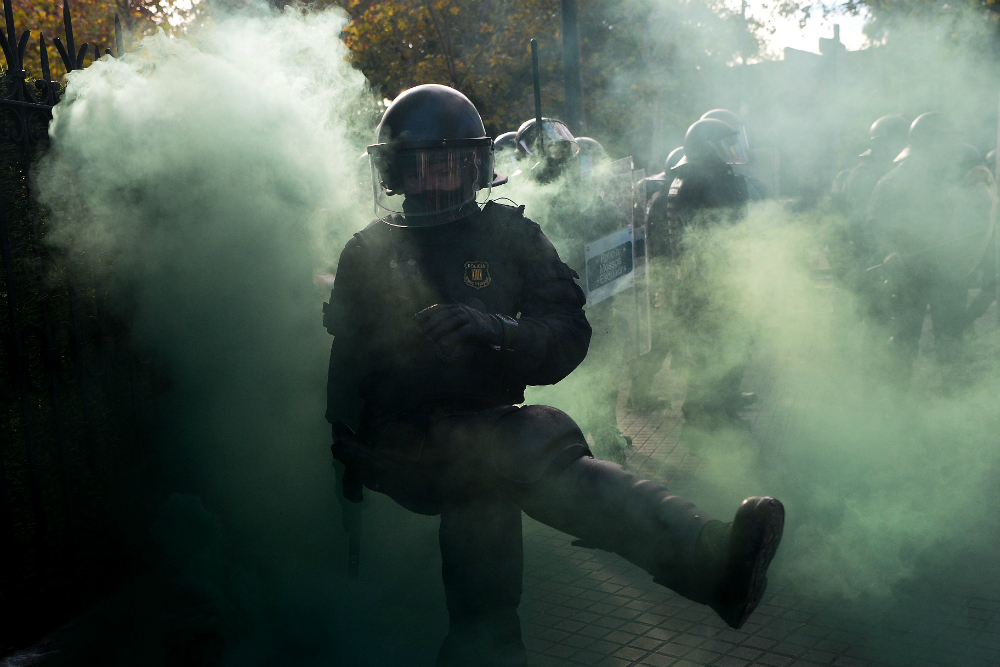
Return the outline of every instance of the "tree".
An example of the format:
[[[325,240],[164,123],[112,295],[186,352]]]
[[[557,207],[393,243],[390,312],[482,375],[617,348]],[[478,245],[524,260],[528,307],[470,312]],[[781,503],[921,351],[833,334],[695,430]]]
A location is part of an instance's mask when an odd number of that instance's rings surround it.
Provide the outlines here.
[[[477,104],[492,135],[515,129],[533,114],[529,43],[532,36],[539,40],[544,115],[559,117],[563,112],[561,20],[559,0],[346,0],[344,6],[351,19],[343,34],[355,65],[361,69],[376,90],[390,99],[406,88],[422,83],[443,83],[461,89]],[[705,110],[695,80],[740,58],[756,56],[760,46],[739,15],[727,11],[723,3],[712,0],[581,0],[579,13],[585,105],[589,132],[619,155],[648,153],[652,125],[666,123],[672,133],[681,132]]]
[[[68,1],[72,22],[73,40],[77,53],[84,44],[88,46],[85,56],[86,63],[95,57],[95,46],[102,56],[107,48],[115,49],[114,17],[118,16],[129,40],[153,33],[160,28],[170,31],[183,31],[191,24],[193,19],[203,14],[205,7],[200,2],[182,3],[153,0],[45,0],[12,0],[15,26],[19,32],[30,30],[31,36],[25,56],[24,66],[32,76],[41,76],[39,65],[39,34],[43,35],[47,45],[52,77],[57,81],[67,71],[53,40],[57,38],[68,48],[68,38],[64,25],[64,9]]]

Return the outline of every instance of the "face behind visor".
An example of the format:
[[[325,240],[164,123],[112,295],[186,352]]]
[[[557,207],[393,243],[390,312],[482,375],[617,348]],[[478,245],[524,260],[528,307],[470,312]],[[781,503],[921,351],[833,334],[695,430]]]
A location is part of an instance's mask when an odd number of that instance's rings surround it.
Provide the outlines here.
[[[376,213],[380,215],[395,213],[403,216],[387,218],[388,223],[403,226],[431,226],[446,223],[467,215],[480,198],[486,200],[492,186],[505,182],[494,173],[493,145],[473,104],[457,90],[436,84],[426,84],[405,91],[388,107],[376,132],[376,143],[367,148],[370,159]]]

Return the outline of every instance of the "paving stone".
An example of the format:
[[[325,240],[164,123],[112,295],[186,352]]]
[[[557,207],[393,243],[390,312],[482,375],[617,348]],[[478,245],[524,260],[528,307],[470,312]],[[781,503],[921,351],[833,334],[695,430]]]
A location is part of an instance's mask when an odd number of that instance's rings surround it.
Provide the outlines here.
[[[733,648],[729,651],[729,655],[735,656],[746,660],[751,661],[756,659],[764,653],[762,651],[751,647],[743,646],[738,646]]]
[[[668,642],[661,646],[656,652],[676,657],[681,657],[692,651],[694,647],[676,642]]]
[[[713,663],[712,664],[718,667],[746,667],[750,664],[749,661],[733,656],[722,656]]]
[[[625,646],[615,651],[613,655],[617,657],[626,659],[633,662],[640,660],[650,653],[636,647]]]
[[[620,644],[627,644],[638,637],[637,635],[619,630],[607,634],[605,637],[605,641],[614,642]]]
[[[663,641],[655,639],[649,636],[636,637],[636,638],[629,642],[630,645],[638,647],[647,651],[654,651],[664,643]]]
[[[672,667],[677,661],[677,659],[673,657],[657,653],[646,656],[640,664],[645,667]]]

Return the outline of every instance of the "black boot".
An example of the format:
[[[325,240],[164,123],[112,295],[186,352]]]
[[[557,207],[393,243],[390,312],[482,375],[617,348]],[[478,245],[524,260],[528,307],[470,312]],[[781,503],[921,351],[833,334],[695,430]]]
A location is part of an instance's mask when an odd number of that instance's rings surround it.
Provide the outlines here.
[[[782,533],[784,514],[783,505],[773,498],[750,498],[743,502],[731,524],[714,521],[690,501],[670,493],[667,489],[609,462],[584,456],[558,471],[554,471],[535,484],[520,486],[511,493],[522,510],[534,519],[580,539],[573,544],[614,552],[653,575],[655,581],[694,601],[709,605],[731,626],[739,628],[760,601],[766,586],[766,571],[776,551]]]
[[[769,497],[751,497],[742,502],[731,524],[712,520],[704,526],[698,539],[693,560],[689,566],[687,576],[682,572],[668,572],[655,580],[683,594],[693,600],[707,604],[730,626],[737,629],[741,627],[762,599],[767,583],[766,573],[780,542],[784,521],[784,509],[780,501]]]

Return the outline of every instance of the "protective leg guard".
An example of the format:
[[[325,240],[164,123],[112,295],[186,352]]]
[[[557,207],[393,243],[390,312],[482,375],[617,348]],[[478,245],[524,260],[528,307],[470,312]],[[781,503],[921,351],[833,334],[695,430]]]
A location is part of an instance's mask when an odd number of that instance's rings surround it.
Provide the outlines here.
[[[743,502],[731,524],[714,521],[689,501],[610,462],[584,457],[532,484],[521,487],[515,497],[522,510],[534,519],[581,539],[579,545],[614,552],[653,575],[655,581],[696,602],[709,605],[729,625],[738,629],[757,606],[767,585],[766,572],[780,541],[784,520],[784,507],[774,498],[751,498]]]
[[[520,509],[506,497],[494,492],[470,502],[442,510],[439,536],[442,558],[442,574],[449,617],[449,632],[439,651],[436,667],[527,667],[526,651],[522,641],[517,607],[521,596],[523,561]]]
[[[536,483],[514,489],[513,494],[520,507],[532,518],[580,539],[581,545],[614,552],[657,577],[671,571],[671,589],[689,597],[689,587],[684,576],[690,569],[698,536],[710,517],[688,500],[672,494],[662,486],[624,470],[617,464],[582,456],[561,470],[554,471]]]

